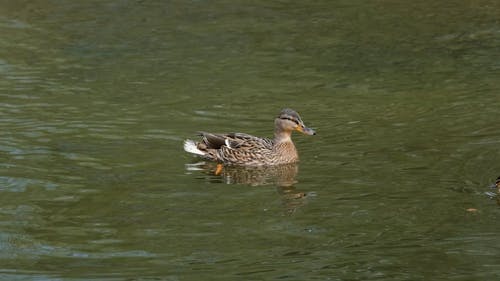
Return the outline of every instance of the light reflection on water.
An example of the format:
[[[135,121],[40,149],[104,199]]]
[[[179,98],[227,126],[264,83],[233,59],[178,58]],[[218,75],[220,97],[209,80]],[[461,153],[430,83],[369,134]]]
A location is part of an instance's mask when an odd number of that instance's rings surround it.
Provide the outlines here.
[[[499,176],[498,147],[500,132],[496,119],[499,103],[498,2],[484,0],[471,5],[423,1],[403,5],[389,0],[385,5],[353,2],[279,3],[170,2],[164,3],[118,1],[53,4],[16,1],[4,5],[0,17],[0,126],[0,279],[118,280],[140,278],[179,280],[289,279],[294,280],[325,279],[473,279],[484,280],[499,276],[496,193],[487,187]],[[283,107],[295,108],[318,135],[313,138],[294,136],[301,158],[300,164],[264,171],[226,166],[221,175],[214,175],[214,163],[193,166],[193,158],[182,151],[182,140],[201,130],[220,132],[238,131],[270,138],[275,114]]]

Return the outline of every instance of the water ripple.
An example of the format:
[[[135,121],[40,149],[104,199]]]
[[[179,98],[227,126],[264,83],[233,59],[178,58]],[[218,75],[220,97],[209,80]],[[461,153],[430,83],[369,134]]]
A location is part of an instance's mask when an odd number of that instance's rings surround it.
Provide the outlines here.
[[[0,176],[0,191],[5,191],[22,192],[26,191],[27,188],[32,187],[42,187],[48,190],[50,190],[58,187],[59,186],[55,183],[47,181],[33,179],[25,178],[8,177],[4,176]]]

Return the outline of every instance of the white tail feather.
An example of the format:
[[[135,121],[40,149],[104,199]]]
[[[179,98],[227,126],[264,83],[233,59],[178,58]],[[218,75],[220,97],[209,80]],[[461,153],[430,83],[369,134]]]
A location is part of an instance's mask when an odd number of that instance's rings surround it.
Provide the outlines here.
[[[193,141],[188,139],[184,141],[184,145],[183,146],[185,151],[189,153],[200,155],[205,155],[205,152],[202,151],[198,149],[196,143]]]

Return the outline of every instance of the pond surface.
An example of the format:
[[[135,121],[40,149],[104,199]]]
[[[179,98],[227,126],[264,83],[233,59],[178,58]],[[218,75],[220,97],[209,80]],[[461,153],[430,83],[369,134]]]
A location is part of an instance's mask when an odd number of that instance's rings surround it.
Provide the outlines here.
[[[488,187],[500,174],[500,1],[346,1],[303,2],[259,1],[3,1],[0,14],[0,280],[485,280],[500,278],[500,211],[494,190]],[[256,170],[228,168],[216,176],[212,163],[204,163],[182,151],[182,142],[201,130],[219,132],[238,131],[271,138],[274,118],[284,106],[297,110],[306,124],[318,131],[316,136],[293,135],[301,158],[300,164],[280,169]]]

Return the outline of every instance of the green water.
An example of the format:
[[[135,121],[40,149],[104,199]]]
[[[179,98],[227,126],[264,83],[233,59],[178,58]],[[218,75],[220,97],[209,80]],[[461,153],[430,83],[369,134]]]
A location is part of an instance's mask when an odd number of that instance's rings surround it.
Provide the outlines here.
[[[500,276],[500,209],[489,186],[500,174],[500,21],[499,1],[317,1],[1,1],[0,14],[0,280],[476,280],[497,280]],[[280,170],[228,169],[217,177],[212,164],[193,165],[200,161],[182,150],[182,141],[201,130],[219,132],[238,131],[271,138],[274,118],[284,106],[297,110],[306,124],[318,131],[316,136],[293,135],[301,158],[300,164]]]

